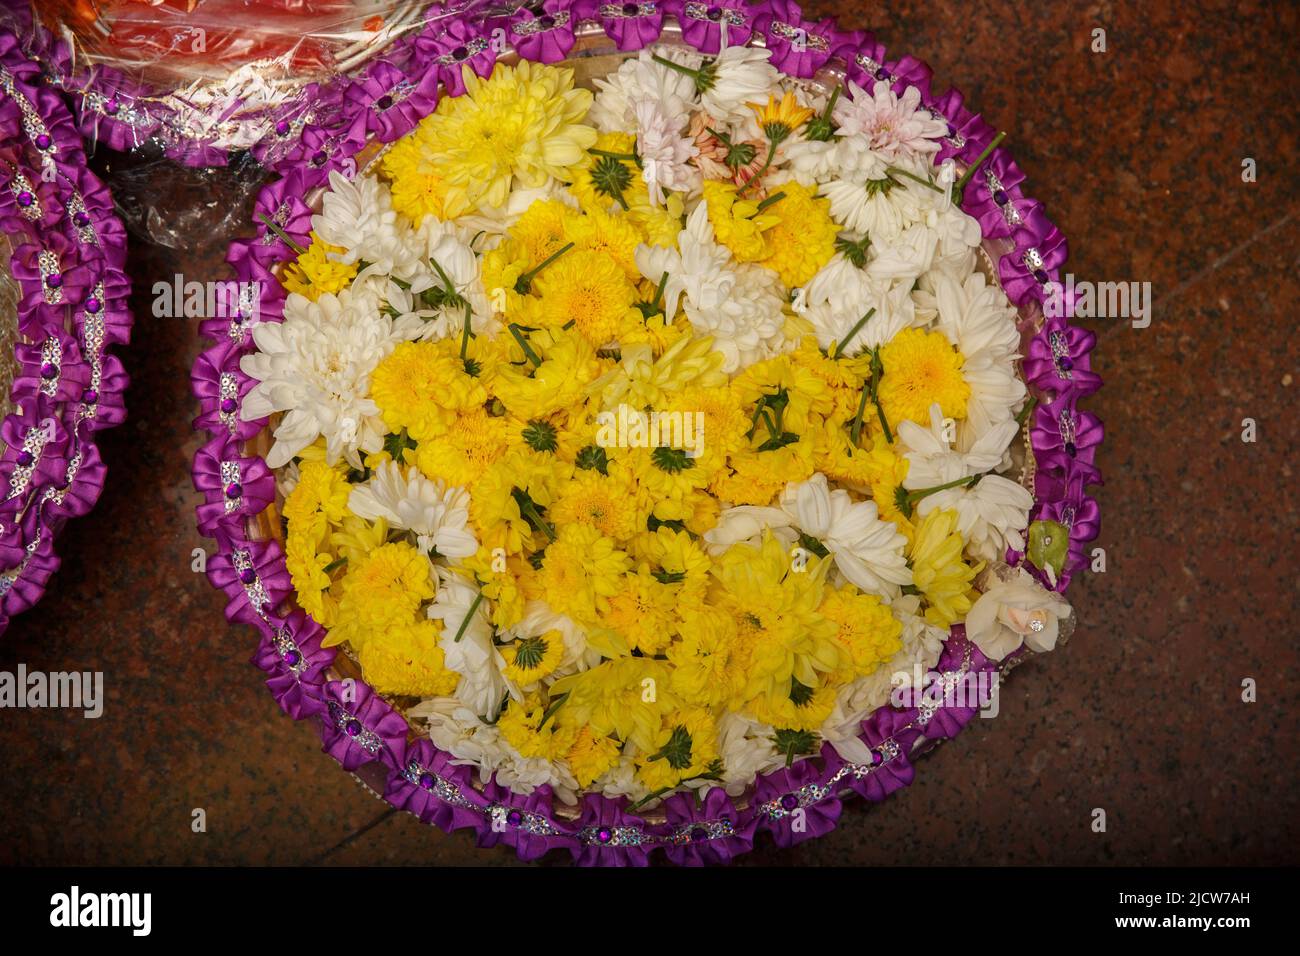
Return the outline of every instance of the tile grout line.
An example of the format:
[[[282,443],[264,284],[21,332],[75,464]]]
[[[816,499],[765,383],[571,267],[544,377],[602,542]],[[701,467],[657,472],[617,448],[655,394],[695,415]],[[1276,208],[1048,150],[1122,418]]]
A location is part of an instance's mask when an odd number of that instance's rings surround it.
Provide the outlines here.
[[[1297,211],[1293,208],[1278,220],[1260,229],[1253,235],[1208,264],[1151,303],[1150,310],[1153,314],[1157,307],[1162,307],[1192,286],[1216,272],[1257,241],[1280,229],[1295,217]],[[1116,330],[1127,327],[1126,322],[1117,322],[1098,332],[1098,339],[1108,336]]]
[[[307,866],[319,866],[331,855],[347,846],[398,812],[396,808],[389,808],[371,821],[345,837],[338,843],[309,862]]]

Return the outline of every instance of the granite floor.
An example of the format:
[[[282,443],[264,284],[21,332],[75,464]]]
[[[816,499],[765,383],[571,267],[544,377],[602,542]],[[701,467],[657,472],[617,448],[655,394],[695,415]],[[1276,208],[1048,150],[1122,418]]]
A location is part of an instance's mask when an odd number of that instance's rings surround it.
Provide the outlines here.
[[[1300,187],[1289,169],[1297,148],[1297,13],[1293,4],[1240,1],[1113,3],[910,2],[807,4],[937,65],[936,83],[961,85],[969,102],[1006,131],[1035,194],[1070,238],[1073,273],[1088,280],[1151,282],[1155,316],[1148,329],[1101,319],[1095,363],[1108,385],[1090,404],[1108,426],[1102,454],[1105,573],[1083,575],[1070,592],[1082,622],[1069,645],[1018,670],[1002,694],[1000,719],[975,724],[923,762],[913,786],[876,808],[852,803],[835,833],[790,851],[764,845],[740,864],[1255,864],[1300,862],[1300,679],[1295,480],[1297,339],[1289,332],[1300,305]],[[103,438],[110,481],[94,514],[71,525],[59,546],[65,560],[41,606],[15,620],[0,642],[0,669],[103,670],[108,709],[98,721],[59,711],[0,711],[4,771],[0,776],[0,864],[517,864],[507,850],[477,851],[466,832],[448,836],[389,810],[321,753],[315,732],[280,715],[251,665],[252,631],[225,627],[221,598],[190,565],[198,547],[187,462],[197,446],[187,377],[197,343],[191,321],[152,317],[155,280],[224,278],[223,242],[242,210],[234,174],[205,179],[173,169],[128,170],[117,157],[100,157],[126,206],[156,205],[140,225],[158,233],[183,215],[195,239],[176,249],[139,239],[131,252],[137,319],[133,346],[122,354],[132,378],[129,422]],[[1243,159],[1257,161],[1258,182],[1242,182]],[[1257,422],[1258,441],[1241,441],[1243,418]],[[1096,27],[1106,30],[1107,53],[1090,51]],[[1243,679],[1257,682],[1257,702],[1242,702]],[[1106,832],[1092,832],[1093,809],[1107,811]],[[191,831],[194,809],[206,811],[207,832]]]

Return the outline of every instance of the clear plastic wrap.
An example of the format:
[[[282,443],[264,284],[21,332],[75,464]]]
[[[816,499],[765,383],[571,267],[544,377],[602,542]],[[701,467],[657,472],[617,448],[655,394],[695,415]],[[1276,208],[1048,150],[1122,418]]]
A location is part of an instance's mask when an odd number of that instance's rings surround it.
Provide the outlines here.
[[[264,179],[259,167],[273,167],[333,126],[343,99],[375,69],[404,69],[419,38],[441,35],[450,25],[498,7],[476,0],[446,4],[415,0],[6,0],[0,8],[0,26],[12,30],[30,56],[40,61],[51,85],[63,92],[91,152],[108,149],[132,154],[130,162],[112,161],[109,177],[131,231],[172,248],[220,237],[238,221],[237,211]],[[158,216],[157,210],[176,206],[177,179],[152,176],[154,163],[176,161],[196,170],[184,177],[185,201],[204,194],[219,206],[198,215]]]

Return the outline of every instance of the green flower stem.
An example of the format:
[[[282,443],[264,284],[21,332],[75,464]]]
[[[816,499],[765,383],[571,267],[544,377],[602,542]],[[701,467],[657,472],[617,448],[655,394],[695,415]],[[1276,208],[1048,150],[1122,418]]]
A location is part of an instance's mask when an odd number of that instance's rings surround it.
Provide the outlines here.
[[[816,141],[829,141],[834,131],[831,117],[834,108],[842,92],[842,85],[837,85],[833,91],[821,115],[809,123],[805,135],[810,139]]]
[[[1023,426],[1035,409],[1037,405],[1037,399],[1031,396],[1029,400],[1025,405],[1017,416],[1016,421],[1018,426]]]
[[[909,518],[912,511],[919,502],[932,494],[958,487],[971,487],[982,478],[984,474],[977,474],[953,480],[938,486],[907,492],[902,501],[906,503],[905,512]]]
[[[634,153],[629,153],[610,151],[592,147],[588,149],[588,152],[597,156],[640,164],[640,157]]]
[[[526,356],[535,367],[539,367],[542,360],[531,347],[518,325],[514,323],[507,325],[510,332],[520,346]]]
[[[757,211],[761,212],[787,196],[784,191],[780,191],[765,198],[757,204]]]
[[[538,732],[542,729],[560,707],[570,696],[570,692],[566,692],[561,694],[553,701],[548,705],[538,726]]]
[[[878,389],[880,380],[883,376],[883,365],[879,357],[879,348],[872,349],[871,368],[872,377],[871,392],[872,401],[877,410],[878,417],[888,443],[893,444],[894,439],[888,422],[878,399]]]
[[[525,504],[520,505],[520,513],[531,522],[544,531],[550,540],[553,541],[557,538],[554,530],[538,511],[535,504],[531,499],[525,496]]]
[[[528,294],[532,281],[537,275],[561,256],[574,247],[574,242],[568,242],[536,266],[519,276],[515,283],[515,290],[522,295]]]
[[[469,341],[473,334],[471,328],[471,318],[472,312],[470,303],[466,300],[465,305],[465,311],[464,324],[460,348],[460,358],[464,361],[467,357],[467,350]]]
[[[259,218],[273,234],[287,245],[298,256],[305,254],[307,250],[293,239],[278,225],[271,220],[263,213],[259,213]]]
[[[853,446],[857,447],[858,442],[861,431],[866,403],[870,393],[875,390],[864,384],[861,394],[860,402],[853,420],[851,431],[851,438]]]
[[[769,137],[769,149],[762,167],[738,189],[736,194],[738,199],[745,192],[765,174],[772,162],[778,145],[785,137]]]
[[[842,342],[837,342],[830,356],[832,359],[837,358],[843,353],[844,349],[853,338],[876,312],[875,307],[871,307],[862,317],[848,332]]]
[[[942,193],[944,190],[928,179],[916,175],[906,170],[896,167],[891,166],[886,168],[886,174],[891,177],[898,176],[902,176],[936,192]]]
[[[698,92],[706,92],[712,85],[712,79],[705,74],[704,69],[693,69],[657,54],[652,54],[652,60],[675,71],[693,78]]]
[[[341,567],[347,564],[348,560],[345,555],[326,565],[323,569],[324,573],[329,574]]]
[[[458,643],[462,638],[473,615],[475,614],[483,599],[483,592],[479,591],[459,626],[455,635],[453,641]]]
[[[1005,131],[998,133],[995,137],[979,156],[966,170],[954,186],[954,195],[960,197],[965,186],[978,168],[1007,135]]]

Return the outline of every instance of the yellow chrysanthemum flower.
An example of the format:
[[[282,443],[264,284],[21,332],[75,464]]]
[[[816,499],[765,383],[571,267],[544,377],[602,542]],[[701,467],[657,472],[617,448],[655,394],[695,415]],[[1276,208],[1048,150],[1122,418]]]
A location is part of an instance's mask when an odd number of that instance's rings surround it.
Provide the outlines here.
[[[434,170],[433,159],[422,127],[392,144],[381,161],[380,170],[389,183],[393,208],[417,226],[429,215],[442,219],[450,213],[457,215],[467,210],[463,207],[449,211],[447,203],[447,187],[443,180]]]
[[[619,591],[622,576],[628,569],[630,563],[626,553],[618,549],[614,541],[591,526],[580,524],[568,524],[555,530],[556,538],[546,545],[537,581],[552,608],[582,624],[594,626],[601,623],[608,608],[608,599]]]
[[[611,214],[598,210],[589,210],[586,215],[572,217],[568,225],[567,238],[575,244],[575,249],[600,254],[616,264],[630,281],[637,282],[642,278],[635,261],[635,249],[644,240],[641,232],[628,216]]]
[[[538,536],[545,540],[544,532],[535,530],[527,512],[531,509],[546,509],[551,504],[556,487],[564,476],[558,475],[542,455],[513,449],[492,463],[472,485],[469,513],[476,530],[476,537],[486,548],[503,548],[510,556],[532,547]],[[534,519],[541,517],[539,510]]]
[[[426,619],[375,632],[357,652],[364,679],[380,693],[426,698],[453,694],[461,676],[445,667],[444,653],[438,643],[440,628],[436,622]]]
[[[522,253],[524,262],[534,265],[544,262],[572,240],[571,231],[583,217],[568,205],[556,199],[540,199],[533,202],[510,230],[510,237]]]
[[[614,131],[598,134],[594,143],[564,178],[570,181],[570,191],[584,210],[610,212],[649,208],[648,187],[636,162],[636,136],[631,133]]]
[[[568,764],[579,786],[586,788],[618,763],[620,751],[617,741],[605,735],[596,734],[588,727],[583,727],[578,731],[574,744],[564,758]]]
[[[716,725],[710,713],[705,708],[691,707],[668,716],[656,736],[654,751],[637,756],[638,774],[646,787],[653,791],[674,787],[680,782],[708,773],[718,758]]]
[[[286,497],[282,510],[291,532],[299,535],[314,546],[323,543],[332,525],[337,525],[350,513],[347,506],[351,488],[342,467],[328,465],[324,460],[308,460],[300,464],[298,480],[292,492]]]
[[[416,462],[421,472],[429,478],[441,479],[450,485],[469,486],[480,478],[489,467],[503,456],[507,449],[508,423],[504,418],[490,415],[480,407],[462,412],[454,418],[455,426],[435,440],[421,442],[416,452]]]
[[[342,580],[337,622],[323,642],[327,647],[348,641],[358,650],[375,634],[412,623],[421,604],[433,599],[435,592],[429,560],[406,541],[380,545],[359,562],[349,564],[347,573]]]
[[[562,759],[576,743],[577,733],[575,728],[561,727],[551,719],[542,727],[546,712],[546,700],[541,694],[530,694],[522,701],[511,700],[505,712],[496,723],[502,736],[522,757],[543,759],[551,761]]]
[[[710,605],[685,607],[679,627],[679,638],[667,649],[667,656],[672,665],[672,688],[684,701],[717,710],[723,707],[729,700],[740,696],[744,690],[745,676],[733,662],[735,621],[726,611]]]
[[[475,554],[462,560],[457,568],[460,572],[477,583],[490,608],[491,622],[498,628],[511,628],[522,619],[525,607],[525,597],[519,581],[527,571],[520,557],[496,552],[484,544]]]
[[[779,187],[779,191],[768,198],[766,213],[777,221],[763,233],[768,253],[759,263],[777,273],[787,288],[799,287],[808,282],[834,255],[838,226],[830,217],[830,200],[815,197],[815,190],[792,179]]]
[[[641,315],[634,305],[637,299],[636,289],[615,261],[603,253],[576,248],[552,262],[531,284],[541,300],[536,319],[545,327],[560,328],[570,323],[596,348],[617,341],[620,331],[631,324],[641,323]]]
[[[938,402],[945,417],[960,419],[965,417],[971,388],[962,375],[964,358],[942,333],[910,328],[901,331],[880,349],[879,353],[884,372],[878,387],[878,399],[887,419],[891,424],[906,419],[928,426],[930,419],[930,404]]]
[[[705,180],[703,184],[703,197],[718,242],[730,249],[737,262],[760,262],[772,253],[767,233],[781,221],[773,212],[760,210],[760,201],[738,198],[736,186],[728,181]]]
[[[766,104],[746,103],[754,112],[758,123],[767,138],[779,142],[784,139],[814,115],[814,110],[800,105],[793,91],[786,91],[779,102],[770,93]]]
[[[629,646],[651,656],[661,654],[671,642],[676,629],[675,594],[667,584],[661,582],[646,569],[623,576],[618,590],[609,598],[603,624],[612,628],[625,638]]]
[[[838,628],[835,638],[847,652],[843,668],[831,676],[832,683],[844,683],[872,673],[900,649],[902,625],[876,595],[861,592],[855,587],[848,585],[837,589],[827,589],[818,613],[837,624]]]
[[[562,663],[565,649],[562,634],[556,629],[542,634],[522,637],[502,647],[501,651],[507,665],[503,672],[506,678],[522,686],[530,685],[552,674]]]
[[[549,512],[552,520],[558,525],[584,524],[617,541],[626,540],[643,530],[652,506],[648,496],[625,468],[615,467],[604,475],[595,469],[577,469],[569,480],[559,485],[554,503]]]
[[[531,351],[541,362],[535,366],[518,345],[512,348],[510,363],[499,366],[492,380],[492,392],[514,416],[524,419],[543,417],[577,403],[585,396],[588,386],[602,374],[605,368],[588,338],[576,329],[552,328],[523,333]]]
[[[330,594],[331,576],[325,569],[334,562],[330,554],[318,552],[316,545],[309,535],[300,533],[291,528],[285,543],[286,564],[295,590],[295,597],[298,603],[312,618],[325,627],[332,627],[337,617],[337,600]]]
[[[527,188],[541,186],[549,177],[564,178],[568,168],[580,163],[598,136],[594,128],[581,124],[593,99],[590,91],[573,88],[573,70],[523,61],[514,67],[498,64],[488,79],[479,78],[468,66],[463,68],[466,91],[462,96],[441,98],[435,113],[420,124],[434,171],[446,184],[450,205],[459,197],[467,209],[482,205],[499,209],[505,205],[513,184]]]
[[[342,254],[344,249],[321,240],[313,230],[310,237],[311,242],[304,252],[286,266],[281,277],[281,282],[286,292],[300,294],[313,301],[317,300],[322,293],[336,294],[350,287],[359,270],[357,263],[347,264],[329,258],[329,253]]]
[[[386,425],[393,433],[405,428],[411,437],[420,442],[440,436],[459,421],[459,414],[482,406],[489,395],[480,379],[467,373],[464,361],[459,358],[457,343],[449,339],[441,342],[401,342],[375,369],[371,377],[371,397],[379,406]]]
[[[711,601],[732,616],[737,631],[732,644],[745,680],[741,703],[766,695],[776,703],[789,695],[793,679],[811,688],[819,684],[820,675],[842,667],[843,652],[835,638],[836,625],[816,612],[822,601],[829,560],[811,557],[801,573],[791,573],[791,557],[780,541],[767,531],[759,547],[737,543],[714,561],[715,586],[710,592]]]
[[[766,723],[781,729],[807,732],[817,730],[833,712],[836,698],[835,690],[825,681],[820,681],[810,688],[796,681],[792,683],[786,695],[756,696],[745,705],[750,716],[762,723]]]
[[[551,700],[568,693],[562,705],[556,710],[554,720],[562,726],[577,729],[587,725],[594,733],[614,736],[623,741],[633,743],[644,752],[652,753],[665,714],[677,708],[677,699],[670,689],[671,667],[668,662],[644,657],[622,657],[602,662],[593,668],[556,680],[549,689]]]
[[[648,566],[657,578],[667,583],[682,602],[693,604],[701,601],[710,579],[711,561],[692,534],[662,526],[652,532],[648,530],[636,536],[629,544],[629,550],[638,561]]]
[[[963,619],[978,596],[971,583],[984,565],[982,561],[972,567],[963,560],[964,541],[957,531],[957,514],[953,511],[934,509],[918,524],[909,557],[912,568],[914,585],[922,594],[927,605],[925,619],[936,626],[946,628]]]
[[[664,247],[672,247],[677,243],[678,235],[684,226],[685,214],[684,200],[678,193],[668,193],[663,207],[647,202],[633,202],[627,216],[644,233],[646,244]]]

